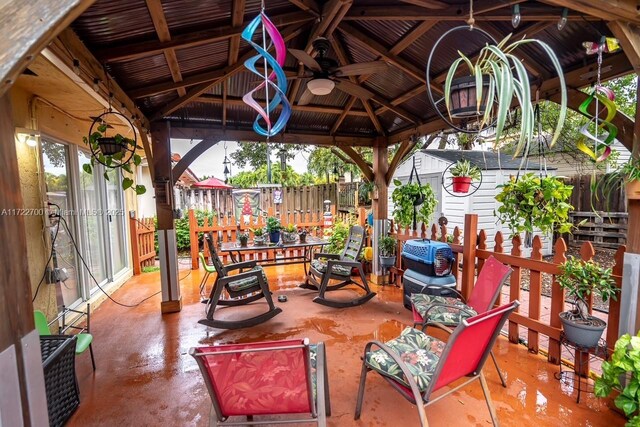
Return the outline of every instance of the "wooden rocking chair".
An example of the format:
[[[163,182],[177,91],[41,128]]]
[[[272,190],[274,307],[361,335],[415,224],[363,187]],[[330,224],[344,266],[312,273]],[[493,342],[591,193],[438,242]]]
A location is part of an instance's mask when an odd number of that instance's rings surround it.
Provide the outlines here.
[[[363,271],[362,263],[358,259],[365,243],[365,232],[361,226],[352,226],[344,249],[341,255],[322,253],[315,253],[305,283],[300,286],[307,289],[318,290],[319,294],[313,301],[320,304],[337,308],[343,308],[361,305],[374,297],[376,293],[371,291]],[[325,297],[326,292],[342,288],[352,283],[367,292],[361,297],[348,301],[331,300]],[[351,273],[354,268],[358,270],[362,283],[357,283],[351,279]],[[329,285],[329,280],[340,280],[337,284]]]
[[[283,311],[275,306],[268,285],[266,277],[261,267],[257,265],[256,261],[247,261],[227,265],[223,265],[214,247],[212,235],[206,234],[205,241],[208,246],[212,262],[217,274],[206,308],[206,319],[201,319],[198,323],[208,326],[221,329],[236,329],[250,327],[265,322]],[[214,312],[218,306],[238,306],[248,304],[265,297],[270,310],[257,316],[240,320],[220,320],[214,319]],[[229,275],[229,271],[241,270],[239,274]],[[227,295],[223,296],[223,289]]]

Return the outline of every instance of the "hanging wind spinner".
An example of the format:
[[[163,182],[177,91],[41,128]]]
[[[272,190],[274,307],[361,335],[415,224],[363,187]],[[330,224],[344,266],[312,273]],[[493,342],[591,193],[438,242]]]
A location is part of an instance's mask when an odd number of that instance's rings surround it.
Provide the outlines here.
[[[578,131],[583,135],[577,143],[577,148],[591,158],[594,162],[598,163],[606,160],[613,151],[610,145],[614,142],[618,132],[618,129],[611,121],[615,116],[617,112],[617,107],[615,103],[615,94],[608,88],[601,85],[601,76],[602,56],[604,52],[610,53],[618,51],[620,47],[617,39],[611,38],[603,37],[599,43],[591,42],[584,42],[583,45],[588,55],[597,54],[597,80],[588,97],[579,107],[579,111],[591,119]],[[595,115],[589,114],[589,105],[595,101]],[[607,112],[605,117],[601,118],[600,105],[604,106]],[[594,124],[594,133],[590,132],[589,128],[592,123]],[[593,148],[587,145],[587,140],[593,141]],[[601,130],[604,131],[599,135]]]
[[[244,62],[245,68],[264,79],[258,86],[243,96],[243,101],[258,113],[253,125],[254,131],[268,139],[283,130],[291,114],[291,106],[286,97],[287,83],[286,76],[282,67],[286,58],[286,48],[284,40],[273,23],[269,19],[265,13],[264,4],[261,13],[243,30],[241,37],[246,41],[259,53]],[[255,100],[254,94],[264,88],[266,109]],[[261,24],[262,26],[262,45],[255,43],[252,39]],[[276,121],[272,124],[271,114],[278,106],[282,104],[282,109]],[[275,49],[275,58],[268,52],[267,35]],[[264,72],[260,72],[256,67],[257,62],[262,59],[264,66]],[[267,72],[270,67],[271,73]],[[265,126],[260,122],[264,122]]]

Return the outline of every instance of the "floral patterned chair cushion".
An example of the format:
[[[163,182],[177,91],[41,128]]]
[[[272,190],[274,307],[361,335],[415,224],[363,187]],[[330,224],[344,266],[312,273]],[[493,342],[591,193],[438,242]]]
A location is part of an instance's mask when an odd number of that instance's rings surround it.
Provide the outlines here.
[[[399,337],[385,343],[390,349],[400,356],[407,366],[420,390],[425,391],[432,379],[436,367],[446,344],[442,341],[414,328],[406,327]],[[398,364],[383,350],[377,350],[367,353],[366,362],[374,369],[380,373],[394,379],[408,387],[409,385]]]
[[[316,259],[312,261],[312,267],[320,273],[324,274],[327,270],[328,262],[320,259]],[[333,265],[332,270],[332,274],[337,274],[343,276],[351,276],[351,267],[347,267],[340,265]]]
[[[475,316],[478,313],[472,308],[463,303],[460,299],[453,297],[446,297],[422,294],[411,294],[411,300],[413,305],[418,313],[424,318],[427,311],[433,304],[444,304],[447,306],[437,306],[428,311],[429,322],[438,322],[448,326],[455,326],[462,322],[462,320]]]
[[[237,292],[253,287],[258,285],[258,280],[255,276],[253,277],[249,277],[230,282],[229,287],[232,291]],[[267,279],[266,276],[261,266],[255,266],[249,271],[260,271],[266,283]]]

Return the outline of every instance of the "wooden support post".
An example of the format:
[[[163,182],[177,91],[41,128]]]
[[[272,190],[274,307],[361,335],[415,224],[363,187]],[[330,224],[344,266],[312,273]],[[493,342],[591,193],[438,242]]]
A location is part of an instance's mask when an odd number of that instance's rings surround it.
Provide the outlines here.
[[[478,235],[478,214],[466,214],[465,217],[464,233],[463,252],[463,268],[461,282],[461,292],[467,301],[471,294],[475,281],[476,248]]]
[[[388,146],[386,137],[379,137],[374,140],[373,152],[374,190],[374,196],[372,202],[372,208],[374,220],[372,246],[373,244],[373,255],[371,281],[376,284],[385,284],[389,283],[389,279],[388,274],[384,274],[379,264],[379,260],[378,239],[387,233],[388,207],[388,185],[386,179],[386,175],[389,167],[388,160]]]
[[[170,124],[166,122],[156,122],[151,125],[152,135],[152,144],[154,156],[153,160],[156,177],[154,183],[158,230],[159,256],[161,271],[162,298],[161,309],[162,313],[168,313],[180,311],[182,306],[178,276],[177,251],[174,221],[174,210],[172,169],[171,162]]]
[[[640,199],[628,199],[628,224],[627,247],[625,258],[625,267],[635,265],[634,269],[628,273],[624,271],[623,278],[623,289],[631,285],[637,289],[640,284],[640,274],[638,266],[640,259]],[[632,156],[636,161],[640,161],[640,73],[637,79],[637,102],[634,131]],[[640,304],[640,291],[637,291],[635,327],[634,332],[640,331]],[[640,46],[636,46],[636,56],[640,59]]]
[[[3,160],[3,166],[0,170],[0,181],[3,187],[0,193],[0,226],[0,255],[3,261],[3,268],[0,274],[0,367],[2,371],[0,407],[0,423],[7,425],[48,425],[47,409],[39,337],[34,325],[32,298],[28,265],[29,260],[27,248],[24,217],[10,213],[23,208],[19,170],[14,134],[14,126],[12,116],[12,108],[8,94],[0,98],[0,138],[0,156]]]

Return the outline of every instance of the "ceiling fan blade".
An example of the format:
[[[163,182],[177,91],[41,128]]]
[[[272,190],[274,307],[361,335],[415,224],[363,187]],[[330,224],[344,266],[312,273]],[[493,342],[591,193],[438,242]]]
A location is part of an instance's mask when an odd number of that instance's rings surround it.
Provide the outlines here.
[[[367,62],[351,64],[340,67],[335,70],[334,75],[339,77],[360,75],[367,74],[372,74],[386,71],[388,67],[387,63],[383,61],[370,61],[372,62]]]
[[[336,87],[340,90],[358,98],[364,100],[368,100],[375,96],[373,93],[368,90],[349,81],[340,79],[335,79]]]
[[[291,49],[290,47],[289,51],[292,55],[310,69],[316,71],[323,71],[318,63],[318,62],[309,55],[304,51],[296,49]]]
[[[314,96],[310,91],[309,89],[305,87],[305,91],[302,94],[298,102],[298,105],[305,105],[309,104]]]

